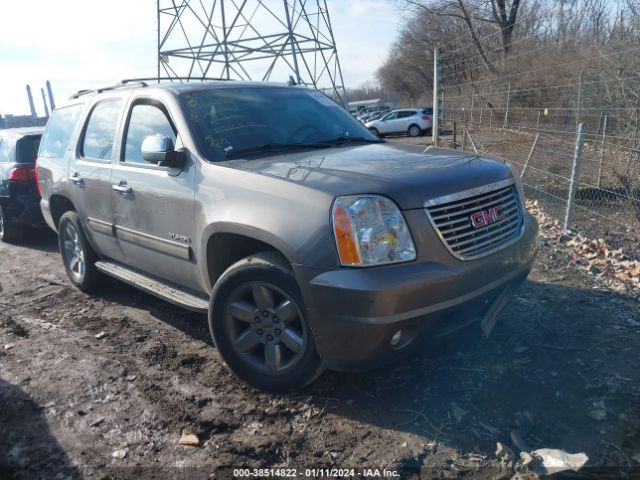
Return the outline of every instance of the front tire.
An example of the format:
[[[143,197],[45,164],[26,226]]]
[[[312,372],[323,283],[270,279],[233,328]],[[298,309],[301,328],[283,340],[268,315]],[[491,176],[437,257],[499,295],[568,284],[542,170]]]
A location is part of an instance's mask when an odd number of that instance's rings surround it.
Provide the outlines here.
[[[74,211],[69,211],[62,215],[58,225],[59,237],[59,247],[67,274],[73,285],[84,292],[90,292],[98,285],[101,274],[95,267],[95,263],[98,259],[97,255],[89,243],[81,227],[77,213]]]
[[[0,205],[0,241],[7,243],[15,243],[21,240],[24,232],[20,225],[11,222],[11,220],[8,215],[5,208]]]
[[[304,387],[316,379],[325,369],[317,350],[300,291],[292,271],[280,255],[272,252],[264,252],[241,260],[227,269],[216,282],[211,297],[209,311],[209,326],[214,342],[227,365],[238,377],[257,388],[270,391],[286,392]]]
[[[378,137],[378,138],[382,138],[382,137],[377,128],[373,127],[369,129],[371,133],[372,133]]]

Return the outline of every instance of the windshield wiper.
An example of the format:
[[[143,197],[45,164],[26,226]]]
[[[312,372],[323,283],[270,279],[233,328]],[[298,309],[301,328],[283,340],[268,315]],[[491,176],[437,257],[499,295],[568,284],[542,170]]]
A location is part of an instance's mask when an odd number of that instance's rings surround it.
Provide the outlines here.
[[[323,142],[318,142],[316,143],[271,143],[250,147],[234,149],[227,152],[227,159],[233,158],[239,155],[254,154],[269,153],[308,148],[326,148],[331,147],[331,144]]]
[[[340,145],[351,141],[355,142],[376,143],[384,143],[385,141],[381,139],[371,139],[360,136],[350,136],[344,135],[346,136],[340,136],[330,140],[322,141],[321,143],[325,144]]]

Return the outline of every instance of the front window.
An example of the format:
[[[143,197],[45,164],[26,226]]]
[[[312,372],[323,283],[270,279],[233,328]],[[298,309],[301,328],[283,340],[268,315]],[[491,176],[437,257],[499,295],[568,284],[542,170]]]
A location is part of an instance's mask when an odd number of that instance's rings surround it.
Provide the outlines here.
[[[213,161],[238,158],[251,154],[274,154],[292,148],[319,148],[347,141],[381,142],[338,104],[320,92],[304,89],[265,87],[224,87],[185,93],[181,97],[186,113],[193,125],[197,141],[205,157]]]

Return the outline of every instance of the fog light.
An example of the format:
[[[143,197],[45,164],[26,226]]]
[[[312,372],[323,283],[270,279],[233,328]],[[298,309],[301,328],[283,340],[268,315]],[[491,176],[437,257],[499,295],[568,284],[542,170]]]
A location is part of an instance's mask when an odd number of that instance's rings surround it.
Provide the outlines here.
[[[398,345],[402,337],[402,330],[398,330],[391,338],[390,343],[394,347]]]

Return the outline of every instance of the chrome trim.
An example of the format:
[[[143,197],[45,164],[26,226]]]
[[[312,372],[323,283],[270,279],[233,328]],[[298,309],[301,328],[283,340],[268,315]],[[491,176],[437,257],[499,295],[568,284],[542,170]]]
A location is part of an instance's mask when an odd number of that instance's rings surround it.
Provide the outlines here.
[[[525,231],[525,216],[524,207],[514,178],[505,180],[475,188],[439,197],[429,200],[424,203],[424,211],[430,223],[436,234],[449,253],[456,258],[463,261],[467,261],[479,259],[485,257],[510,246],[522,238]],[[472,197],[485,194],[510,186],[515,186],[514,195],[517,217],[518,221],[522,224],[517,236],[505,243],[501,243],[495,247],[479,254],[473,255],[466,255],[456,252],[445,238],[432,216],[428,208],[462,200]],[[460,219],[450,223],[457,223],[464,219]]]
[[[424,204],[424,208],[452,202],[479,195],[493,191],[516,183],[514,179],[510,178],[505,180],[463,191],[438,197],[428,200]]]
[[[165,254],[186,260],[190,260],[191,256],[190,246],[181,243],[161,238],[117,225],[115,227],[116,236],[119,240],[127,242]]]
[[[114,236],[113,225],[111,223],[93,218],[88,216],[87,220],[87,224],[90,230],[94,232],[103,234],[111,236]]]

